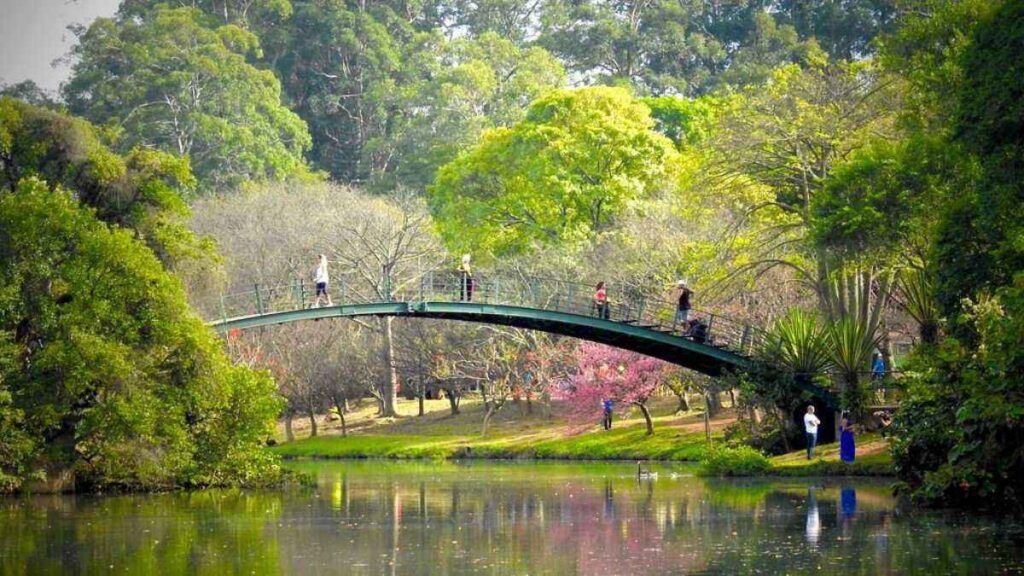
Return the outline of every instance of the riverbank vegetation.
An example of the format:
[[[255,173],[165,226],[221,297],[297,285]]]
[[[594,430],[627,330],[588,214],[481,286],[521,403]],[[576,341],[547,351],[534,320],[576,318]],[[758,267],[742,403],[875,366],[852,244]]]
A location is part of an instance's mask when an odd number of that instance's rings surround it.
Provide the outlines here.
[[[179,8],[154,0],[134,0],[76,33],[71,77],[56,96],[24,84],[4,88],[0,108],[0,275],[0,482],[5,490],[70,469],[88,487],[241,484],[274,477],[277,456],[260,448],[276,415],[285,431],[281,454],[321,441],[292,442],[295,424],[333,410],[344,434],[361,425],[352,405],[368,399],[382,422],[398,417],[401,396],[415,401],[416,413],[398,421],[432,421],[424,405],[441,396],[452,422],[432,422],[441,430],[472,415],[473,427],[443,440],[334,440],[336,453],[455,455],[690,458],[692,437],[650,405],[670,398],[681,415],[731,404],[737,421],[721,431],[723,442],[775,456],[798,451],[803,440],[799,417],[809,403],[846,409],[867,434],[891,421],[894,464],[905,490],[927,503],[966,505],[1022,501],[1015,481],[1024,470],[1020,360],[1022,143],[1021,3],[1011,0],[831,1],[709,3],[656,1],[628,5],[601,1],[366,3],[297,0],[198,2]],[[320,253],[330,262],[332,294],[348,301],[391,301],[412,294],[469,254],[474,272],[557,279],[563,296],[586,308],[599,280],[615,305],[637,308],[678,298],[683,280],[696,304],[689,319],[717,317],[756,327],[742,342],[757,367],[716,378],[559,336],[502,327],[388,317],[301,323],[226,334],[223,349],[199,320],[309,305],[311,272]],[[571,405],[536,443],[505,438],[505,418],[530,419],[562,401]],[[572,434],[600,420],[603,399],[613,400],[616,417],[637,411],[644,423],[603,434]],[[796,474],[832,466],[772,460],[772,469]],[[862,469],[886,463],[872,451]]]

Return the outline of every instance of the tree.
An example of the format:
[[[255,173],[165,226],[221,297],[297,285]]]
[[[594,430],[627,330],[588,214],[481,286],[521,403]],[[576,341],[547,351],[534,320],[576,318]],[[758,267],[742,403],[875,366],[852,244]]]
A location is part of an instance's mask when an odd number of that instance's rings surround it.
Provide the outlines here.
[[[121,156],[103,144],[97,130],[86,121],[57,112],[36,107],[8,98],[0,98],[0,193],[14,191],[23,178],[38,177],[55,191],[59,186],[73,193],[81,203],[94,209],[97,217],[106,222],[133,230],[168,265],[180,264],[184,260],[209,256],[210,246],[187,229],[184,223],[188,208],[182,197],[195,183],[187,160],[156,151],[136,148]]]
[[[390,158],[373,176],[373,188],[392,189],[399,185],[419,191],[424,190],[434,181],[438,168],[454,159],[459,153],[476,143],[484,129],[510,125],[522,119],[530,102],[552,89],[561,87],[566,79],[563,67],[541,47],[523,48],[491,31],[476,37],[437,42],[436,51],[423,50],[409,66],[415,66],[420,76],[407,85],[383,96],[392,116],[387,133],[369,139],[366,149],[372,154]]]
[[[521,253],[538,244],[582,241],[605,229],[634,202],[651,195],[672,177],[676,153],[668,140],[654,131],[647,107],[634,101],[625,90],[604,88],[553,91],[532,104],[525,120],[511,127],[485,131],[481,143],[441,169],[430,193],[432,207],[447,243],[452,249],[499,254]]]
[[[867,63],[828,62],[818,58],[806,70],[791,65],[778,69],[765,86],[746,90],[745,99],[724,116],[715,139],[720,177],[728,179],[747,178],[770,189],[772,198],[749,204],[746,210],[748,217],[763,211],[778,213],[762,231],[755,254],[735,272],[762,271],[779,266],[786,267],[815,292],[824,306],[829,256],[812,247],[807,237],[816,217],[811,208],[831,177],[835,167],[868,141],[896,136],[891,84]]]
[[[601,413],[603,400],[610,399],[620,405],[634,405],[639,408],[645,419],[647,435],[654,434],[653,424],[647,404],[652,396],[670,374],[671,368],[662,361],[636,353],[589,342],[584,342],[577,348],[577,374],[572,378],[569,402],[574,406],[571,418],[579,422],[597,422]]]
[[[596,0],[580,2],[550,1],[543,12],[540,42],[563,60],[574,73],[600,83],[632,85],[655,94],[674,93],[697,95],[720,83],[720,75],[736,68],[748,68],[756,61],[767,69],[792,61],[801,48],[792,26],[778,24],[761,2],[710,3],[693,1],[675,2],[661,0],[616,2]],[[736,80],[743,81],[750,79],[745,73],[736,75]]]
[[[368,148],[370,141],[387,136],[393,122],[402,112],[389,101],[396,95],[400,95],[420,77],[416,65],[428,54],[434,53],[436,37],[430,33],[418,32],[408,18],[385,2],[359,3],[310,0],[294,3],[294,13],[283,25],[275,27],[262,37],[268,61],[280,79],[292,109],[308,123],[312,139],[311,162],[341,182],[363,183],[390,165],[389,149],[373,153]]]
[[[138,146],[159,149],[189,159],[203,191],[231,189],[247,181],[278,180],[304,173],[303,152],[310,147],[310,137],[305,123],[280,102],[280,84],[271,71],[257,69],[245,61],[247,53],[260,54],[256,36],[233,25],[210,28],[208,18],[196,9],[158,7],[145,18],[97,19],[81,36],[72,53],[75,60],[72,77],[62,90],[71,111],[112,129],[117,148],[124,151]]]
[[[3,343],[9,352],[0,377],[0,392],[10,392],[10,403],[0,399],[4,424],[16,426],[32,443],[31,449],[20,452],[21,466],[41,467],[53,478],[69,472],[81,487],[150,487],[257,484],[281,478],[275,458],[261,449],[280,406],[270,375],[229,364],[215,335],[189,310],[181,285],[129,231],[100,222],[92,209],[82,207],[71,194],[30,177],[0,199],[0,334],[11,335]],[[4,474],[18,473],[18,463],[3,462]],[[17,434],[14,441],[26,446]]]

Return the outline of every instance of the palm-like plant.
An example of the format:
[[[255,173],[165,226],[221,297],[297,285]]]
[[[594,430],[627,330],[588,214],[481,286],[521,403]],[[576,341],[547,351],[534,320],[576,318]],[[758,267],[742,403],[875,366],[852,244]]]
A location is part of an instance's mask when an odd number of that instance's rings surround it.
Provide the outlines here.
[[[825,331],[815,314],[798,309],[794,309],[774,322],[767,333],[764,342],[764,352],[765,356],[793,371],[798,376],[809,377],[824,371],[830,364],[830,356]]]
[[[897,277],[898,295],[895,299],[898,303],[919,325],[919,332],[922,342],[929,344],[934,344],[938,342],[938,337],[941,313],[938,303],[935,297],[933,275],[928,271],[917,268],[902,269]]]
[[[879,345],[882,335],[882,314],[890,297],[892,285],[892,275],[887,272],[877,275],[865,270],[851,273],[838,273],[831,279],[824,302],[828,316],[826,332],[831,363],[838,376],[841,390],[845,397],[847,406],[855,411],[860,411],[863,394],[860,385],[861,375],[870,369],[872,355]]]

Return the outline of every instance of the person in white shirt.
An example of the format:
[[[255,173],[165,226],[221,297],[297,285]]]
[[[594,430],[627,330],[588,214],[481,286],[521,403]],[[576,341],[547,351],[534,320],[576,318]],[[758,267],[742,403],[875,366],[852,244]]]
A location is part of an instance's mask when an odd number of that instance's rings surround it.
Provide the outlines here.
[[[814,415],[815,410],[813,405],[809,405],[807,409],[804,419],[805,430],[807,442],[807,459],[810,460],[813,456],[815,445],[816,447],[818,427],[821,423],[819,419]]]
[[[324,254],[320,254],[318,258],[318,264],[316,270],[314,279],[316,286],[316,295],[314,307],[320,307],[321,303],[321,297],[325,298],[327,306],[333,306],[328,289],[329,277],[327,265],[327,260]]]

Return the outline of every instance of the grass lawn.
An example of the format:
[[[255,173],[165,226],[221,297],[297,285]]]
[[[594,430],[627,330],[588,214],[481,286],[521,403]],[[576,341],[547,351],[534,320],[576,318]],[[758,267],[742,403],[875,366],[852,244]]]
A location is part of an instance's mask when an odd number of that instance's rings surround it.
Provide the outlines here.
[[[637,413],[616,420],[611,431],[602,431],[595,420],[594,426],[581,430],[571,428],[560,415],[561,407],[556,404],[549,408],[535,405],[531,414],[524,406],[508,405],[494,417],[486,437],[481,435],[483,410],[478,400],[463,400],[459,415],[451,415],[446,401],[426,401],[425,416],[416,416],[416,401],[399,400],[398,411],[402,416],[395,419],[377,419],[371,402],[346,416],[348,434],[342,437],[340,423],[318,419],[318,437],[308,437],[308,420],[295,420],[293,427],[297,440],[280,444],[273,450],[284,457],[360,458],[519,458],[596,460],[613,459],[637,459],[699,461],[705,449],[705,434],[702,414],[667,415],[675,401],[657,401],[653,403],[654,421],[655,435],[647,436],[642,418]],[[711,424],[713,438],[720,440],[723,428],[736,419],[728,409],[714,419]],[[279,426],[278,441],[284,441],[283,426]]]
[[[808,461],[804,450],[794,452],[770,458],[772,466],[771,473],[780,476],[890,476],[894,474],[888,441],[876,433],[856,435],[856,458],[852,464],[843,463],[839,458],[839,444],[835,443],[817,446],[815,453],[815,458]]]
[[[400,399],[397,408],[399,418],[377,418],[373,402],[365,402],[346,415],[347,435],[342,436],[340,422],[317,416],[318,435],[310,438],[308,417],[293,421],[294,441],[286,441],[283,424],[278,426],[276,453],[286,458],[368,458],[423,459],[486,458],[499,459],[526,458],[576,460],[634,460],[701,461],[706,450],[703,413],[671,414],[675,400],[657,399],[652,404],[655,434],[647,437],[642,417],[637,413],[617,418],[611,431],[601,430],[597,422],[583,429],[571,427],[562,416],[563,407],[556,403],[549,407],[535,405],[530,412],[525,406],[507,405],[492,420],[487,436],[481,436],[483,408],[478,399],[468,398],[461,403],[460,414],[452,416],[445,400],[425,401],[425,415],[419,417],[417,402]],[[838,443],[818,446],[815,460],[807,461],[803,450],[771,458],[770,476],[887,476],[893,474],[887,441],[877,434],[857,435],[857,459],[852,465],[841,462],[838,456]],[[734,411],[725,410],[711,421],[713,441],[720,445],[724,428],[735,421]]]

